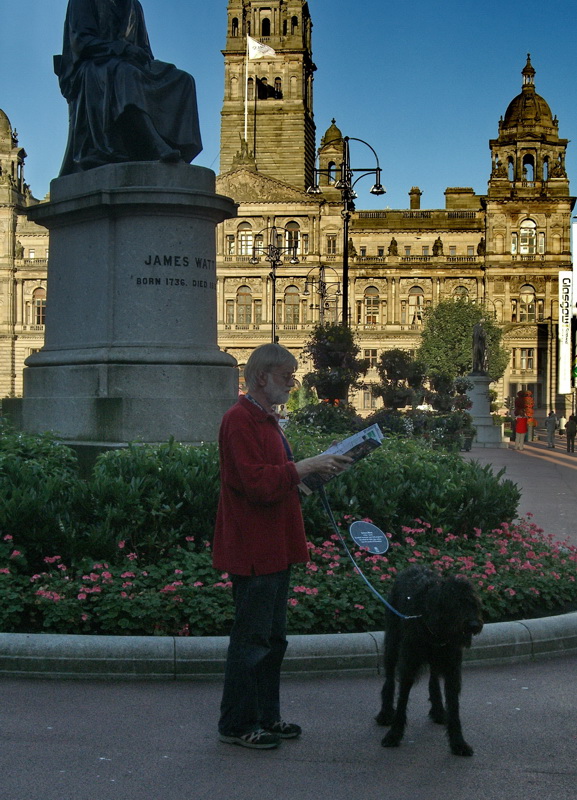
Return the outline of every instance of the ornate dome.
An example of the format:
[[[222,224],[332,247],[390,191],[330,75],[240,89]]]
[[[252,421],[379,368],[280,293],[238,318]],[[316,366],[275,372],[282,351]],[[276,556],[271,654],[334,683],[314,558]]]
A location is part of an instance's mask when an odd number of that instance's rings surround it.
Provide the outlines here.
[[[4,111],[0,108],[0,137],[7,138],[11,136],[12,132],[10,121]]]
[[[535,71],[530,62],[530,54],[527,55],[527,63],[522,72],[524,80],[522,92],[513,99],[507,109],[502,124],[502,128],[512,128],[541,126],[547,128],[556,128],[556,121],[553,120],[552,113],[548,104],[542,97],[535,92],[534,81]]]
[[[336,143],[342,141],[343,137],[342,133],[336,125],[336,120],[333,118],[329,127],[325,133],[321,140],[321,148],[327,144],[332,143]]]

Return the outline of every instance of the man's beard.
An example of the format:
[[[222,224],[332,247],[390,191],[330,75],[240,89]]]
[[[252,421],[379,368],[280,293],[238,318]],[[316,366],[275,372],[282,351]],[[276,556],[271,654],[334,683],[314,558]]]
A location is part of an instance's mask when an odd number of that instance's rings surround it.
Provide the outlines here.
[[[273,376],[269,373],[267,376],[267,383],[264,388],[267,399],[271,406],[278,405],[282,405],[286,403],[290,393],[290,389],[286,388],[282,388],[277,385]]]

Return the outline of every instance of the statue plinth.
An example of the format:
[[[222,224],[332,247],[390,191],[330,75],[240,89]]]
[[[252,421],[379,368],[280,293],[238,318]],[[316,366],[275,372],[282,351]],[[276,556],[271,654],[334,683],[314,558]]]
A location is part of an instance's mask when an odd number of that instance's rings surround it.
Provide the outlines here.
[[[486,373],[475,372],[467,376],[473,385],[472,389],[467,393],[472,403],[472,407],[469,411],[476,431],[473,447],[493,447],[504,448],[508,447],[508,442],[503,439],[503,426],[494,424],[490,409],[491,399],[490,401],[489,386],[492,380]]]
[[[24,399],[7,403],[8,413],[28,432],[54,431],[65,441],[120,443],[131,441],[158,442],[173,436],[181,442],[216,441],[221,416],[238,397],[236,361],[217,346],[215,225],[236,214],[233,200],[215,194],[215,175],[208,169],[182,164],[136,162],[104,166],[53,180],[50,202],[30,208],[30,218],[50,229],[45,348],[27,359],[24,374]]]

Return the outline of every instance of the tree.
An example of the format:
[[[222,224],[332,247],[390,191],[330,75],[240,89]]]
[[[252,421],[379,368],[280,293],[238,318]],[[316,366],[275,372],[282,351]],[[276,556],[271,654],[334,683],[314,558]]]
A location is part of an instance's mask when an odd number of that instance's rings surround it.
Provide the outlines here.
[[[366,374],[369,364],[368,360],[358,358],[360,351],[353,332],[349,327],[336,323],[316,324],[303,349],[303,355],[311,358],[315,370],[304,376],[303,383],[305,387],[314,387],[319,397],[333,403],[347,400],[350,388],[361,388],[360,377]]]
[[[424,393],[423,382],[425,374],[425,369],[422,363],[414,359],[407,351],[400,349],[394,349],[382,352],[376,367],[381,383],[372,385],[372,392],[374,396],[382,398],[386,408],[398,409],[410,405],[415,406],[422,401]]]
[[[473,328],[481,319],[486,333],[488,374],[492,381],[498,380],[503,374],[509,361],[510,354],[502,344],[502,330],[482,306],[459,299],[443,301],[426,312],[420,347],[417,352],[417,359],[424,362],[429,376],[440,375],[453,379],[471,373],[473,364]]]

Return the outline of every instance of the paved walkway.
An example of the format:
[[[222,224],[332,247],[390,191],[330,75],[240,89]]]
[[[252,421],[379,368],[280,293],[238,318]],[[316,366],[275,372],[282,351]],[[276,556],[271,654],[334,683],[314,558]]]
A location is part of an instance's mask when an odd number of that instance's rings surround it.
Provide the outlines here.
[[[515,451],[512,445],[508,448],[475,448],[469,453],[463,454],[465,458],[477,460],[482,464],[491,464],[495,471],[505,468],[505,478],[509,478],[519,485],[522,490],[522,496],[519,508],[519,517],[529,513],[533,514],[533,521],[548,534],[552,534],[555,539],[566,540],[577,546],[577,454],[567,453],[564,439],[558,438],[555,450],[548,449],[545,442],[537,441],[526,445],[523,451]]]
[[[495,666],[465,666],[461,716],[466,737],[475,749],[473,758],[451,756],[443,730],[428,720],[426,679],[412,692],[406,738],[397,750],[380,747],[383,730],[374,723],[381,681],[378,676],[286,678],[283,683],[284,716],[303,725],[303,738],[284,743],[278,751],[255,752],[217,742],[215,730],[221,691],[221,680],[142,682],[0,679],[0,776],[0,800],[262,800],[385,800],[438,800],[575,800],[577,780],[577,654],[548,659]],[[538,524],[557,537],[576,539],[573,520],[577,520],[576,457],[535,442],[519,453],[512,450],[476,450],[467,456],[501,469],[525,490],[520,513],[532,512]]]

